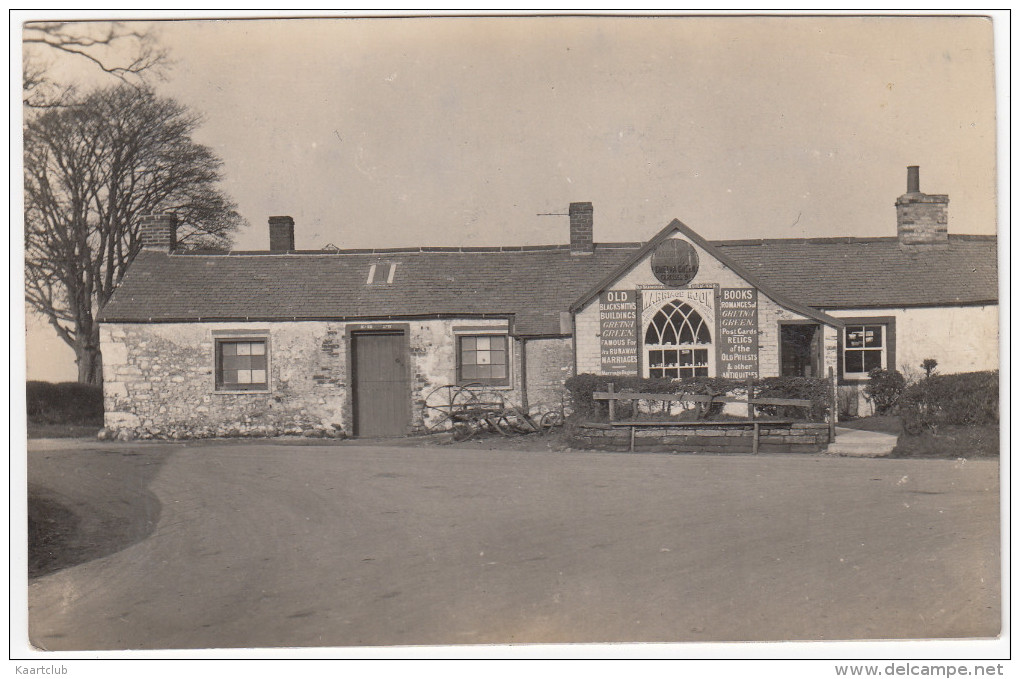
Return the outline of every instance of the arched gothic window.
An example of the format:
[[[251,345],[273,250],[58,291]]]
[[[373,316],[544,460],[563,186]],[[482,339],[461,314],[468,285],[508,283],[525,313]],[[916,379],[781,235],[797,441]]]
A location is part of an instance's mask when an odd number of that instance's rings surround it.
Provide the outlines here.
[[[677,378],[709,375],[709,351],[706,345],[711,345],[711,333],[703,318],[689,304],[674,300],[667,303],[656,313],[647,327],[644,342],[648,359],[649,377]]]

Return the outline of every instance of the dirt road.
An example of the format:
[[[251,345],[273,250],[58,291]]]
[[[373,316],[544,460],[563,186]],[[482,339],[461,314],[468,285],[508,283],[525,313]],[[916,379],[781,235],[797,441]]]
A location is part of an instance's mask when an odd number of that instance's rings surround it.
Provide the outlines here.
[[[124,530],[116,551],[30,582],[30,639],[44,649],[119,649],[563,642],[906,638],[997,635],[999,628],[999,498],[996,461],[852,459],[805,456],[719,456],[498,451],[432,448],[242,444],[31,444],[29,455],[29,483],[81,512],[146,513]]]

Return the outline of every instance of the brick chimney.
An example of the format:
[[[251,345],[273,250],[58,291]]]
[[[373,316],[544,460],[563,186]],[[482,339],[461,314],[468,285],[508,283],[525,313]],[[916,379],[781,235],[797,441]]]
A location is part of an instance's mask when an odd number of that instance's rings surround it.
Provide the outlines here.
[[[145,215],[140,217],[140,237],[143,250],[170,252],[176,248],[176,236],[178,220],[176,215],[169,213]]]
[[[294,225],[294,220],[289,216],[270,216],[269,221],[270,251],[277,252],[286,252],[295,250]]]
[[[593,206],[591,202],[574,202],[569,205],[570,233],[570,251],[572,255],[591,255],[594,249],[593,236]]]
[[[927,195],[920,191],[919,166],[908,166],[907,193],[899,197],[896,202],[898,239],[902,245],[948,245],[948,195],[938,194]]]

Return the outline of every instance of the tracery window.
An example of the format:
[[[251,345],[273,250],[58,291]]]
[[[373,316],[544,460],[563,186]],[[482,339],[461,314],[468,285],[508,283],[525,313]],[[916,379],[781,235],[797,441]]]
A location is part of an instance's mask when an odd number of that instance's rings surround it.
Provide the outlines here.
[[[678,300],[673,300],[665,304],[653,317],[646,330],[644,341],[650,377],[680,378],[709,375],[709,347],[711,343],[711,332],[701,315],[689,305]]]

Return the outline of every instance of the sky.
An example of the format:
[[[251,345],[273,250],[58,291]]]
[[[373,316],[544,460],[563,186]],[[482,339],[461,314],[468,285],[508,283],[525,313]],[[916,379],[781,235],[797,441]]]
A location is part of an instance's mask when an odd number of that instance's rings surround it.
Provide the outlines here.
[[[237,249],[266,249],[270,214],[294,217],[297,248],[547,244],[567,242],[569,202],[592,201],[596,241],[644,241],[676,217],[708,239],[896,235],[894,200],[906,190],[906,166],[920,165],[921,191],[950,194],[950,233],[996,233],[996,119],[991,21],[973,17],[730,17],[421,18],[161,21],[153,25],[175,62],[157,88],[204,115],[195,139],[213,148],[224,161],[224,187],[250,225],[235,238]],[[29,379],[74,379],[73,354],[47,329],[28,319]],[[60,76],[88,84],[96,78],[83,63],[53,63]]]

